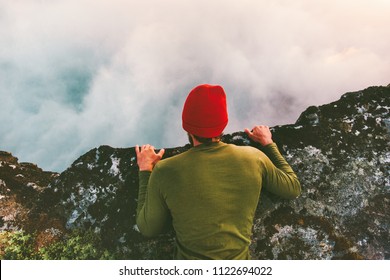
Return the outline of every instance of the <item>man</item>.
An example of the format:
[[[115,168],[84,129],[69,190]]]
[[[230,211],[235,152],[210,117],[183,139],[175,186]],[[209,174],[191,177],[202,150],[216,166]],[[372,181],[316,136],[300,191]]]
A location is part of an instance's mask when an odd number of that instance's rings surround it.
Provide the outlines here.
[[[156,153],[151,145],[135,146],[139,168],[139,195],[137,211],[137,224],[140,232],[146,236],[154,236],[162,232],[166,225],[171,221],[176,234],[176,259],[250,259],[249,246],[254,216],[262,187],[284,198],[295,198],[301,193],[301,187],[296,175],[280,153],[267,126],[255,126],[252,131],[244,129],[251,139],[261,144],[265,153],[248,145],[243,147],[221,142],[220,137],[228,122],[228,118],[225,92],[221,86],[201,85],[193,89],[189,94],[184,105],[182,116],[182,124],[193,146],[190,150],[170,158],[159,161],[165,153],[163,149]]]

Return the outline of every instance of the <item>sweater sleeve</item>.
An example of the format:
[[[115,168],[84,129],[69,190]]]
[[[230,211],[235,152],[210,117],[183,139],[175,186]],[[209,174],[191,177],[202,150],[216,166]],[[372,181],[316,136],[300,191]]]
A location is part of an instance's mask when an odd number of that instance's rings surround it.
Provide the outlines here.
[[[158,184],[156,184],[157,180],[155,178],[158,172],[156,166],[153,172],[145,171],[139,171],[139,189],[136,221],[138,228],[143,235],[150,237],[155,236],[162,232],[166,225],[168,221],[169,217],[169,211],[161,194]]]
[[[286,161],[279,151],[276,144],[272,143],[262,148],[268,157],[269,158],[264,160],[265,167],[266,171],[264,178],[264,188],[268,191],[284,198],[291,199],[296,197],[300,195],[301,191],[301,186],[297,176],[290,166]]]

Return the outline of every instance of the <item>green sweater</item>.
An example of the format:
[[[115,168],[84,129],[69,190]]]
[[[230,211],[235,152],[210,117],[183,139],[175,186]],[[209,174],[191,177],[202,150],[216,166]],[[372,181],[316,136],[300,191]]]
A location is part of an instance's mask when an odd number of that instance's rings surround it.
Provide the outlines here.
[[[144,171],[139,171],[139,192],[137,212],[137,224],[140,232],[146,236],[154,236],[162,232],[165,227],[171,220],[176,234],[176,241],[177,245],[175,258],[180,259],[250,259],[249,246],[254,216],[262,187],[270,192],[285,198],[295,198],[300,194],[301,190],[300,184],[294,172],[279,152],[277,146],[273,143],[264,147],[265,154],[259,150],[248,146],[238,146],[220,142],[209,144],[202,144],[176,156],[159,161],[152,172]]]

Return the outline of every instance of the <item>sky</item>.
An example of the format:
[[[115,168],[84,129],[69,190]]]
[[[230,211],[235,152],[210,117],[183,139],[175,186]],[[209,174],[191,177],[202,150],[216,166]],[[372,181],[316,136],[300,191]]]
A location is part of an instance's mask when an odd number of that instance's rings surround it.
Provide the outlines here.
[[[207,0],[179,0],[149,1],[113,0],[0,0],[0,150],[11,152],[21,162],[33,162],[45,170],[61,172],[82,154],[98,146],[131,147],[137,144],[149,143],[157,147],[175,147],[187,144],[187,137],[181,126],[181,111],[187,94],[197,85],[205,83],[222,85],[227,93],[229,120],[225,133],[230,133],[259,124],[273,126],[293,123],[308,106],[325,104],[339,99],[342,94],[373,86],[390,85],[390,0],[293,0]]]

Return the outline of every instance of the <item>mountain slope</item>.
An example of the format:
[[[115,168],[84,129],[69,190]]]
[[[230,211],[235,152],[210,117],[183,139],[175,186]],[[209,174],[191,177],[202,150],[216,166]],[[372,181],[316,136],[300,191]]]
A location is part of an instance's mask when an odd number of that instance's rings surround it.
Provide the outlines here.
[[[390,169],[390,87],[371,87],[364,90],[345,94],[337,101],[321,106],[313,106],[304,111],[295,124],[272,127],[274,140],[301,180],[303,191],[298,200],[286,201],[263,192],[256,212],[251,249],[254,259],[390,259],[389,235]],[[65,225],[67,230],[76,229],[91,229],[100,236],[105,247],[112,251],[119,251],[128,259],[156,259],[171,258],[174,245],[174,235],[172,231],[152,239],[142,238],[135,225],[135,213],[138,189],[138,173],[134,148],[116,148],[101,146],[90,151],[80,157],[65,171],[58,176],[51,173],[48,186],[36,193],[38,199],[33,208],[43,209]],[[11,169],[3,170],[5,159],[0,166],[0,192],[2,204],[10,199],[1,184],[8,186],[12,176],[19,172],[9,173]],[[248,139],[244,133],[238,132],[223,137],[224,142],[259,147]],[[166,149],[165,158],[186,151],[188,146]]]

